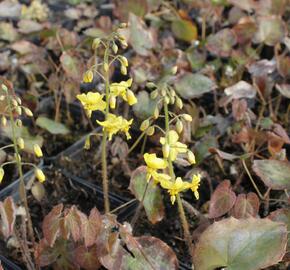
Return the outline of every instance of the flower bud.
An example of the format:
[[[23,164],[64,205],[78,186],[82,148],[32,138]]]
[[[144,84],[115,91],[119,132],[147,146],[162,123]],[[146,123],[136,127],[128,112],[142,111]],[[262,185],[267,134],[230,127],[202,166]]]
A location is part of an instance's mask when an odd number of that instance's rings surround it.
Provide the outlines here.
[[[128,46],[127,42],[124,40],[120,40],[120,42],[123,48],[127,48]]]
[[[170,100],[168,96],[165,96],[164,99],[165,103],[168,104],[170,103]]]
[[[5,116],[2,116],[1,119],[1,124],[4,128],[7,124],[7,120]]]
[[[112,49],[115,54],[118,52],[118,47],[115,43],[112,45]]]
[[[152,136],[154,134],[155,130],[156,129],[152,126],[151,126],[146,130],[146,134],[149,136]]]
[[[38,144],[34,144],[33,149],[36,156],[37,157],[39,158],[43,156],[42,150],[41,149],[39,145]]]
[[[13,106],[17,107],[18,105],[18,103],[16,99],[12,98],[11,101]]]
[[[101,41],[100,38],[95,38],[93,41],[92,45],[92,49],[95,50],[97,49]]]
[[[159,111],[158,107],[156,107],[153,114],[154,119],[157,119],[159,116]]]
[[[190,164],[195,164],[196,162],[195,155],[190,151],[188,151],[187,154],[187,158]]]
[[[22,127],[22,121],[19,119],[17,119],[15,123],[17,125],[15,126]]]
[[[177,119],[176,126],[176,131],[180,134],[183,130],[183,125],[182,121],[178,120]]]
[[[123,65],[121,65],[121,69],[120,70],[122,75],[127,75],[127,68]]]
[[[166,90],[167,89],[163,88],[161,90],[161,94],[164,98],[166,95]]]
[[[169,156],[170,151],[170,147],[169,144],[165,143],[167,144],[164,144],[162,148],[163,156],[164,158],[168,158]]]
[[[122,65],[125,65],[123,66],[128,67],[128,61],[126,57],[122,56],[120,56],[120,59],[119,59]]]
[[[4,95],[0,95],[0,101],[4,101],[5,100],[5,96]]]
[[[143,131],[144,131],[149,127],[150,123],[148,119],[147,119],[143,121],[140,126],[140,130]]]
[[[36,168],[35,171],[35,175],[36,177],[39,181],[40,182],[42,183],[43,182],[47,179],[46,178],[42,170],[38,168]]]
[[[8,92],[8,89],[6,85],[4,84],[1,85],[3,91],[6,92]]]
[[[122,28],[126,28],[127,27],[127,23],[124,23],[124,22],[120,24],[119,27]]]
[[[25,146],[23,138],[19,137],[18,139],[17,137],[17,143],[20,149],[23,150],[24,148],[24,144]]]
[[[28,108],[26,107],[22,108],[24,109],[24,112],[28,117],[32,117],[33,115],[32,111]]]
[[[115,96],[111,96],[109,99],[109,104],[111,109],[115,109],[116,107],[116,97]]]
[[[132,91],[128,89],[127,92],[126,97],[127,95],[128,104],[131,106],[137,103],[137,99]]]
[[[94,78],[93,72],[90,70],[88,70],[84,73],[83,78],[83,82],[86,83],[91,83],[93,80],[93,76]]]
[[[4,177],[5,172],[4,171],[4,170],[1,166],[0,168],[0,183],[1,183]]]
[[[182,109],[183,105],[183,104],[182,100],[178,97],[176,97],[175,102],[176,106],[180,109]]]
[[[170,92],[171,96],[175,97],[176,95],[175,90],[172,88],[170,88]]]
[[[174,104],[175,102],[175,97],[170,95],[169,100],[170,98],[170,104]]]
[[[151,88],[149,89],[154,88],[156,87],[156,84],[152,82],[148,82],[146,85],[146,87]]]
[[[22,113],[22,108],[20,106],[16,106],[15,109],[18,115],[21,115]]]
[[[84,149],[89,150],[90,148],[90,136],[87,136],[85,142]]]
[[[150,93],[151,100],[152,99],[156,99],[158,95],[158,90],[157,89],[153,91]]]
[[[171,69],[171,74],[174,75],[177,73],[178,67],[177,66],[173,66]]]
[[[20,155],[15,153],[14,156],[14,157],[16,161],[17,162],[21,162],[21,156]]]
[[[104,63],[103,67],[105,72],[108,72],[109,68],[109,67],[108,63]]]
[[[192,121],[192,117],[188,114],[183,114],[182,116],[185,121],[191,122]]]

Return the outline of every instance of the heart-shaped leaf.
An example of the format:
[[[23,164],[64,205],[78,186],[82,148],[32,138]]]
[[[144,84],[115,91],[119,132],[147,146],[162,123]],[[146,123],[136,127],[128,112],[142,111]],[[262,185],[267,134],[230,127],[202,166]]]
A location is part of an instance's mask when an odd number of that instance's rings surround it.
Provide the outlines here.
[[[16,216],[16,208],[13,200],[12,197],[8,197],[3,201],[5,202],[0,202],[0,227],[0,231],[6,239],[13,234],[14,227]]]
[[[290,163],[286,161],[272,160],[254,160],[253,166],[252,167],[254,171],[262,180],[268,187],[275,190],[290,189]]]
[[[155,224],[160,221],[164,218],[164,206],[160,188],[151,181],[147,184],[146,176],[147,172],[146,166],[141,166],[134,171],[131,176],[129,189],[141,203],[143,198],[143,205],[145,209],[147,216],[151,223]],[[146,191],[145,196],[144,195],[145,189]],[[147,191],[146,189],[147,185]]]
[[[60,134],[65,135],[69,133],[70,132],[68,128],[63,124],[50,119],[46,117],[41,116],[37,118],[36,123],[38,126],[46,130],[50,133],[55,135],[56,134]]]
[[[278,263],[284,255],[287,241],[287,229],[285,224],[274,222],[268,219],[259,219],[251,218],[238,220],[232,217],[215,223],[209,227],[203,232],[195,249],[194,256],[195,270],[213,270],[221,267],[230,270],[258,270]]]
[[[198,97],[204,94],[212,91],[216,86],[214,82],[209,78],[201,74],[195,73],[196,74],[190,73],[186,73],[176,81],[175,84],[176,91],[185,99],[190,99]]]
[[[234,192],[233,192],[231,188],[231,184],[229,180],[225,180],[217,186],[217,187],[212,195],[210,202],[209,213],[209,217],[212,218],[216,218],[221,216],[227,213],[234,205],[236,200],[236,196]]]
[[[171,27],[173,33],[177,38],[188,42],[192,42],[192,41],[197,39],[197,29],[196,25],[191,22],[192,21],[181,19],[177,19],[172,22]]]
[[[137,96],[138,101],[134,106],[133,104],[133,109],[134,113],[137,117],[141,119],[145,119],[153,115],[155,109],[158,101],[150,99],[148,92],[144,91],[140,91]]]
[[[247,218],[251,216],[256,217],[258,214],[260,204],[258,196],[255,193],[251,192],[246,195],[247,194],[239,194],[236,201],[232,212],[232,216],[238,219],[245,218]]]

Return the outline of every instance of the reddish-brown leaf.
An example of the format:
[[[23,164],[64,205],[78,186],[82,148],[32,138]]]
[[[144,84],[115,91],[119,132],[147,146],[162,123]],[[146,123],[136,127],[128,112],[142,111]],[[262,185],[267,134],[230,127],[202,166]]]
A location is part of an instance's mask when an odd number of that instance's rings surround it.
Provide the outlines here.
[[[14,227],[16,216],[16,211],[14,202],[12,198],[13,197],[9,197],[5,199],[4,202],[0,202],[0,214],[1,218],[0,223],[0,232],[2,231],[4,238],[7,238],[12,235]]]
[[[96,208],[93,208],[90,213],[89,219],[84,213],[79,212],[82,224],[82,235],[84,238],[85,246],[88,247],[92,246],[96,241],[99,233],[101,229],[102,221],[101,216],[99,212]]]
[[[212,195],[210,202],[209,213],[209,217],[212,218],[216,218],[221,216],[225,214],[230,211],[232,207],[233,207],[236,200],[236,196],[234,192],[233,192],[231,188],[231,184],[229,180],[225,180],[219,184]]]
[[[239,121],[243,119],[244,119],[247,109],[247,103],[245,99],[237,100],[239,99],[234,99],[232,103],[232,108],[233,116],[235,119],[235,120]]]
[[[88,248],[84,246],[80,246],[78,247],[77,247],[74,253],[75,255],[75,260],[77,263],[81,268],[81,269],[90,270],[96,270],[100,268],[101,266],[98,259],[97,247],[95,246]]]
[[[81,228],[82,224],[79,212],[75,206],[72,206],[69,210],[67,214],[64,218],[65,227],[68,232],[68,234],[71,234],[73,238],[74,241],[76,242],[80,239],[81,235]]]
[[[246,195],[247,194],[239,194],[236,201],[232,211],[232,216],[233,216],[238,219],[245,218],[247,218],[251,216],[255,217],[258,215],[259,209],[260,204],[258,196],[254,193],[251,192]]]
[[[55,206],[48,215],[44,217],[42,228],[44,236],[44,237],[48,243],[48,245],[52,247],[53,246],[58,235],[60,230],[60,219],[63,208],[63,204],[58,204],[60,205]]]
[[[233,29],[236,35],[238,43],[243,44],[250,42],[254,35],[257,30],[257,27],[255,21],[251,18],[253,17],[244,17],[239,20],[238,24],[235,25]]]

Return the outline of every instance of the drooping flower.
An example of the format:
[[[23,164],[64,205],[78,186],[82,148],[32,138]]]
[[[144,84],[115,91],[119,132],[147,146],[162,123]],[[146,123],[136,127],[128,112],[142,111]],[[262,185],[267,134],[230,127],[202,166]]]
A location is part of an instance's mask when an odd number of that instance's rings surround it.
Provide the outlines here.
[[[200,183],[201,179],[201,175],[199,174],[194,175],[192,177],[192,181],[190,185],[190,188],[194,194],[197,200],[199,199],[199,195],[198,190]]]
[[[175,180],[175,181],[166,180],[160,181],[160,184],[162,188],[167,189],[169,194],[170,194],[171,203],[174,204],[176,199],[176,197],[179,193],[184,191],[191,187],[189,182],[187,182],[183,181],[181,177],[177,177]]]
[[[43,156],[42,150],[41,149],[39,145],[38,144],[34,144],[33,147],[34,152],[37,158],[38,157],[39,158]]]
[[[35,175],[36,177],[39,181],[40,182],[42,183],[43,182],[47,179],[46,178],[42,170],[38,168],[36,168],[35,171]]]
[[[147,166],[147,174],[146,178],[148,182],[152,176],[156,181],[158,179],[157,170],[160,169],[164,169],[168,166],[167,161],[161,158],[158,158],[155,153],[153,154],[145,153],[144,155],[144,159]],[[159,180],[158,181],[159,183]]]
[[[94,76],[92,71],[90,70],[88,70],[84,73],[83,78],[83,82],[86,83],[91,83],[93,80]]]
[[[131,106],[138,102],[134,94],[129,88],[131,87],[132,83],[132,79],[130,79],[126,81],[122,81],[118,83],[112,83],[110,86],[110,98],[114,97],[115,98],[119,96],[123,98],[124,101],[129,102],[127,103]],[[115,107],[111,105],[111,108],[114,109]]]
[[[77,97],[80,101],[87,112],[89,116],[91,116],[91,112],[97,110],[104,111],[106,107],[106,102],[104,101],[103,100],[104,95],[102,94],[91,92],[86,93],[88,94],[81,94],[77,95]]]
[[[155,184],[157,185],[157,184],[162,182],[165,181],[170,181],[171,179],[172,178],[168,175],[164,173],[158,173],[157,171],[153,171],[151,173],[152,179],[153,179]]]
[[[171,129],[168,133],[168,139],[164,137],[161,137],[160,139],[160,143],[169,150],[167,150],[167,151],[169,155],[168,156],[171,161],[177,160],[176,159],[178,154],[181,153],[185,153],[189,150],[187,150],[187,145],[183,144],[178,141],[179,137],[179,136],[176,131],[172,130]]]
[[[125,119],[121,116],[117,116],[109,113],[107,119],[108,120],[102,121],[103,122],[97,120],[97,123],[102,126],[103,126],[103,129],[105,129],[109,136],[109,140],[111,140],[113,135],[119,132],[120,131],[125,133],[128,140],[129,139],[131,138],[129,131],[131,125],[133,121],[133,119],[129,120],[129,121]]]

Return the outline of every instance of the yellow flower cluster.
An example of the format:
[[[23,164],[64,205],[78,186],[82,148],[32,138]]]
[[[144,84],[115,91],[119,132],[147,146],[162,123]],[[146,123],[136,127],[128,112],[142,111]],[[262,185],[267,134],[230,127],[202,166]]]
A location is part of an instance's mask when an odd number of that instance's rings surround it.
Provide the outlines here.
[[[108,119],[102,122],[97,120],[97,123],[103,127],[105,129],[109,136],[109,140],[111,140],[113,135],[119,132],[120,131],[125,133],[128,140],[129,139],[131,138],[129,131],[131,125],[133,121],[133,119],[132,119],[128,121],[121,116],[117,116],[113,114],[109,113],[107,118]]]
[[[176,199],[176,195],[181,192],[191,189],[197,200],[199,197],[198,188],[200,184],[201,174],[193,175],[191,182],[183,181],[181,177],[177,177],[176,179],[172,179],[169,175],[162,173],[158,172],[158,170],[163,170],[167,168],[168,164],[166,160],[162,158],[158,158],[155,154],[144,153],[144,159],[147,166],[147,173],[146,178],[148,182],[152,178],[157,185],[159,183],[162,188],[167,190],[170,195],[171,203],[174,204]]]

